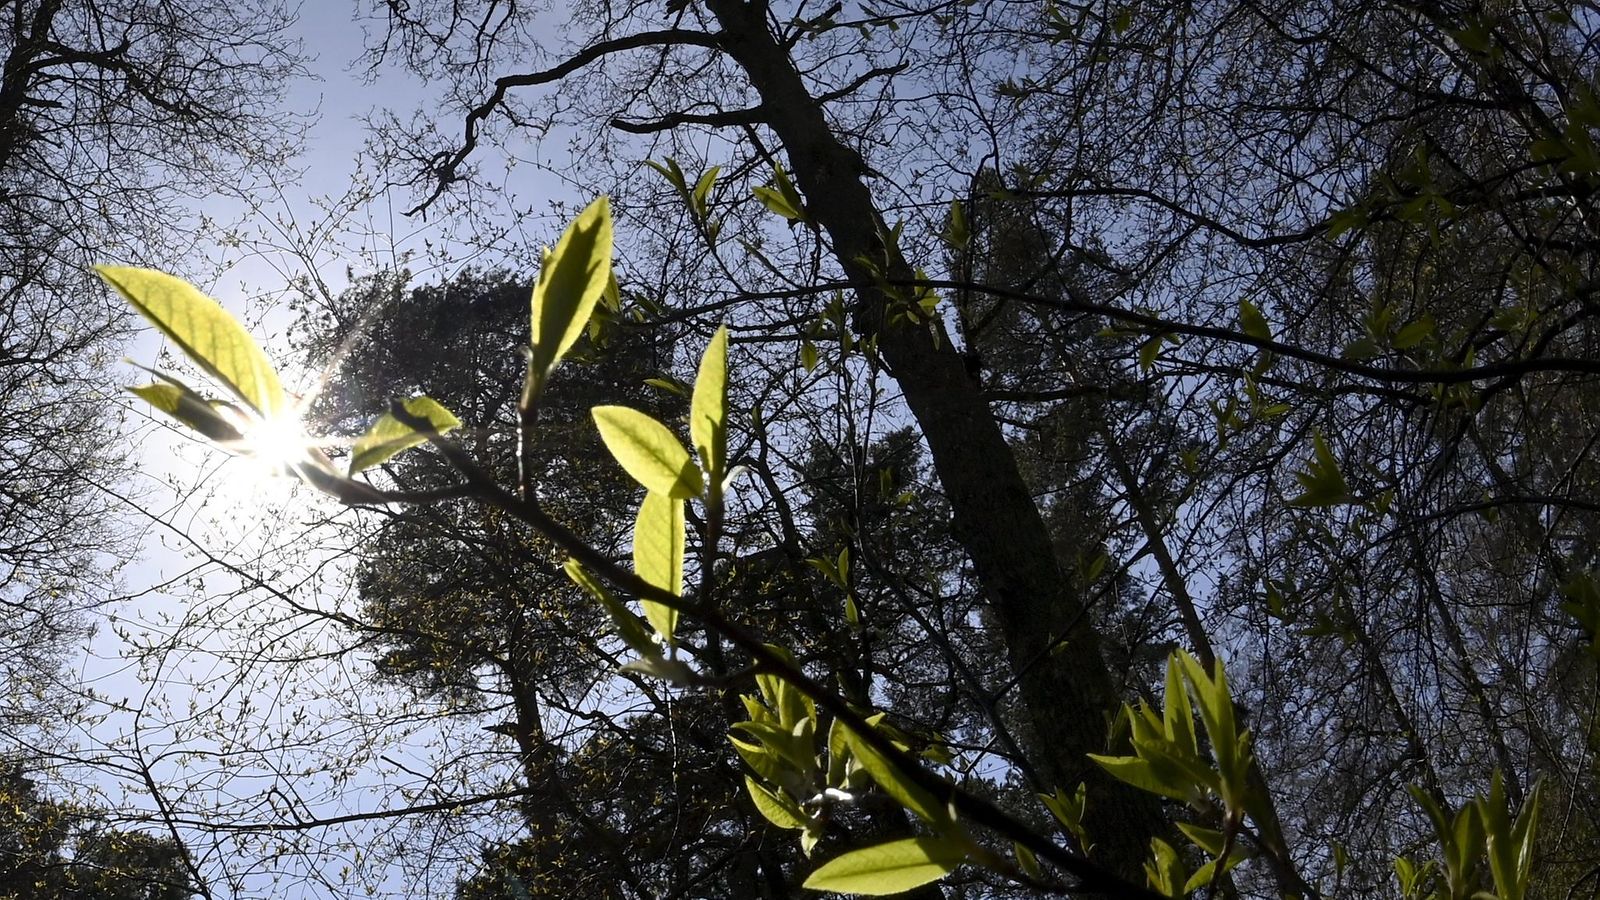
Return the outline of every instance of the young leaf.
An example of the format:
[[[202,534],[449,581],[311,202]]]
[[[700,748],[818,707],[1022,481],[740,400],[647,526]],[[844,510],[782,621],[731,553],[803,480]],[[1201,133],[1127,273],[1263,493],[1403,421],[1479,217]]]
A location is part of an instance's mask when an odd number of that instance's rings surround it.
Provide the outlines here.
[[[683,502],[655,491],[648,491],[640,507],[635,526],[633,554],[636,574],[646,582],[676,595],[682,595],[685,531]],[[666,641],[671,642],[678,617],[677,611],[657,602],[642,598],[641,604],[650,623]]]
[[[233,423],[220,415],[212,403],[185,386],[175,383],[155,383],[127,389],[167,415],[192,428],[211,440],[224,444],[242,440],[242,435]]]
[[[659,173],[681,192],[687,192],[687,186],[685,177],[679,165],[675,159],[668,157],[665,165],[649,160],[644,161],[646,165]]]
[[[941,237],[944,242],[954,250],[961,251],[967,249],[971,241],[971,233],[967,221],[965,211],[965,204],[960,200],[952,200],[949,207],[945,229]]]
[[[714,185],[720,170],[720,166],[711,166],[698,180],[690,196],[692,206],[697,216],[704,219],[708,212],[708,202],[709,194]]]
[[[868,771],[874,782],[899,803],[924,820],[933,823],[947,821],[949,814],[945,807],[928,792],[913,782],[902,773],[897,766],[851,730],[846,735],[852,755]]]
[[[695,382],[690,417],[691,438],[700,459],[701,465],[714,490],[719,489],[726,467],[726,422],[727,388],[726,376],[728,335],[726,326],[721,326],[717,331],[703,354]]]
[[[1151,888],[1165,896],[1175,898],[1184,896],[1188,878],[1187,869],[1180,856],[1172,846],[1160,838],[1151,838],[1151,858],[1145,862],[1144,867],[1148,883]]]
[[[387,411],[354,443],[348,471],[351,475],[380,464],[402,451],[427,441],[431,432],[418,430],[401,422]],[[428,396],[418,396],[405,401],[402,405],[406,413],[418,419],[427,421],[432,427],[431,434],[444,434],[458,427],[460,422],[454,415]]]
[[[1271,340],[1270,327],[1265,317],[1257,306],[1248,299],[1241,298],[1239,305],[1239,318],[1241,331],[1249,336],[1265,340]]]
[[[274,418],[287,408],[287,399],[275,369],[245,328],[216,301],[181,279],[151,269],[97,265],[94,270],[128,302],[205,371],[230,389],[239,399],[264,418]]]
[[[701,474],[680,442],[666,426],[647,415],[627,407],[615,406],[599,406],[592,409],[592,415],[608,449],[626,471],[649,491],[656,492],[681,500],[697,496],[703,491]]]
[[[802,217],[799,211],[790,205],[780,192],[771,187],[760,186],[753,188],[753,194],[767,209],[791,222],[799,221]]]
[[[532,293],[531,306],[531,352],[529,364],[529,390],[538,391],[547,376],[582,333],[598,301],[610,282],[613,227],[608,198],[601,197],[594,201],[572,222],[545,260]]]
[[[785,795],[771,791],[747,775],[744,780],[748,791],[758,811],[770,822],[777,827],[787,829],[805,829],[809,823],[802,809]]]
[[[879,896],[904,892],[933,881],[952,871],[966,859],[967,849],[963,842],[936,837],[915,837],[872,846],[842,854],[815,871],[804,883],[804,887],[816,890]]]
[[[631,612],[597,580],[574,559],[569,559],[562,567],[570,579],[597,599],[613,622],[619,635],[630,648],[645,657],[660,655],[660,648],[652,639],[637,617]]]
[[[1319,432],[1314,435],[1314,458],[1305,470],[1294,474],[1303,489],[1302,493],[1287,501],[1289,505],[1300,507],[1320,507],[1333,506],[1352,502],[1348,486],[1323,435]]]
[[[814,344],[811,341],[807,340],[802,342],[800,353],[800,360],[803,367],[808,374],[815,369],[819,361],[818,352]]]
[[[777,783],[784,776],[784,766],[782,760],[764,745],[744,741],[729,734],[728,739],[732,743],[739,755],[756,773],[769,782]]]

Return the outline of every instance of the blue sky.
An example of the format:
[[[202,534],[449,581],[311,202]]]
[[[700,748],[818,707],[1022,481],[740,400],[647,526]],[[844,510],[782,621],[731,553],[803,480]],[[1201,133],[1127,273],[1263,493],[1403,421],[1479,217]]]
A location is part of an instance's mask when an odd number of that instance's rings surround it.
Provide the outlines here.
[[[399,699],[362,682],[370,666],[360,653],[294,669],[264,664],[258,655],[335,648],[343,636],[326,625],[301,627],[284,605],[294,601],[348,610],[354,599],[339,592],[341,571],[324,550],[303,550],[333,535],[316,520],[341,513],[336,505],[288,482],[256,479],[245,461],[231,460],[172,431],[130,401],[139,469],[128,492],[139,499],[127,518],[141,535],[138,555],[120,570],[120,594],[79,667],[99,696],[100,724],[70,736],[81,752],[118,766],[142,755],[174,793],[167,800],[183,810],[203,811],[211,803],[258,822],[290,815],[340,815],[398,803],[394,783],[419,781],[404,772],[443,772],[444,789],[470,792],[470,771],[447,768],[494,739],[475,730],[453,735],[420,713],[409,721],[385,723]],[[200,209],[213,220],[234,225],[239,242],[206,250],[200,282],[247,323],[280,360],[290,317],[280,301],[287,279],[313,271],[336,292],[351,269],[356,276],[386,264],[428,239],[441,247],[447,222],[423,223],[402,217],[409,196],[345,203],[359,177],[365,118],[388,104],[403,114],[426,103],[427,89],[401,70],[386,70],[376,80],[353,66],[364,39],[348,1],[303,5],[297,34],[305,43],[314,77],[289,85],[287,109],[317,114],[298,165],[303,175],[250,203],[223,190]],[[348,842],[330,854],[255,864],[243,846],[201,837],[193,845],[206,871],[231,877],[212,886],[219,896],[326,897],[365,881],[410,897],[451,891],[448,867],[423,886],[380,861],[384,844],[408,833],[405,827],[383,821],[335,835]],[[109,777],[104,767],[86,776],[113,807],[150,810],[149,793],[133,777]],[[147,366],[161,363],[160,337],[147,329],[127,349],[129,357]],[[339,759],[322,758],[313,736],[320,731],[343,735],[325,747],[356,747]],[[171,645],[137,666],[128,654],[131,645]],[[288,370],[291,388],[308,388],[313,374]],[[130,366],[118,374],[129,385],[144,379]],[[529,181],[519,192],[533,197],[545,186]],[[267,738],[278,742],[268,754],[253,752]],[[270,587],[242,589],[254,577]],[[370,729],[355,737],[339,729]]]

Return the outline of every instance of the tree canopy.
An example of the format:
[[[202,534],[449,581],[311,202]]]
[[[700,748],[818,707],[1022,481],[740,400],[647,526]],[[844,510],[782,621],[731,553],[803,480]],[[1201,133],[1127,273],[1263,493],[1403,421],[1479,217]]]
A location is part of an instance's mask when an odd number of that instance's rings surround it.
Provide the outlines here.
[[[1554,898],[1600,888],[1600,799],[1595,748],[1600,606],[1593,472],[1600,112],[1596,10],[1582,3],[1052,3],[820,4],[709,0],[652,7],[579,2],[560,15],[497,3],[381,4],[370,9],[367,62],[402,65],[448,90],[447,106],[379,122],[375,151],[424,216],[468,216],[497,201],[478,164],[563,145],[561,174],[580,196],[534,270],[462,266],[437,281],[381,270],[296,305],[298,351],[323,377],[282,468],[340,503],[307,544],[227,570],[273,600],[280,666],[336,665],[373,697],[360,714],[255,734],[291,762],[258,794],[206,809],[200,777],[166,824],[203,842],[223,884],[234,848],[331,866],[350,846],[318,837],[352,821],[402,821],[429,843],[357,847],[423,874],[427,891],[461,897],[788,897],[810,891],[931,896]],[[228,452],[265,455],[253,437],[293,405],[270,361],[212,300],[153,270],[113,267],[101,274],[216,383],[160,375],[136,393]],[[372,810],[327,813],[292,789],[303,744],[326,759],[335,803],[359,758],[410,778]],[[388,754],[385,734],[428,742],[423,772]]]

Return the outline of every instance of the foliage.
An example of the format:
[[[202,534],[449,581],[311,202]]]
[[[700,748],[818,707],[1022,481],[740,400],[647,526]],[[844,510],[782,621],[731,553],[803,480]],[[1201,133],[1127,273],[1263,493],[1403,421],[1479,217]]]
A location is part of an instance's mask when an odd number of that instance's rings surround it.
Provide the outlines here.
[[[185,900],[196,895],[181,847],[169,839],[109,828],[100,815],[43,797],[19,764],[9,761],[0,777],[0,895],[9,900]]]
[[[858,892],[982,895],[1526,897],[1581,891],[1599,847],[1594,638],[1594,339],[1593,19],[1577,6],[1173,4],[1107,9],[974,4],[923,11],[823,11],[712,1],[657,10],[579,5],[572,56],[483,86],[483,72],[543,59],[529,20],[395,11],[388,51],[460,82],[465,139],[434,153],[426,135],[389,135],[417,170],[424,205],[440,210],[499,127],[609,124],[572,171],[616,184],[639,168],[618,135],[645,134],[670,148],[640,191],[587,207],[542,262],[529,321],[469,349],[414,338],[449,331],[371,312],[377,390],[321,401],[364,425],[376,414],[415,447],[354,478],[307,450],[293,466],[313,486],[392,518],[359,572],[364,608],[346,624],[386,649],[379,669],[492,724],[522,836],[488,845],[463,894],[786,895],[799,883]],[[205,396],[166,380],[145,395],[207,428]],[[606,355],[644,334],[667,351],[613,380]],[[404,411],[419,389],[463,427]],[[426,319],[451,284],[401,295]],[[401,383],[408,366],[451,389]],[[586,699],[602,682],[628,701]],[[635,270],[610,273],[614,246]],[[435,352],[462,365],[414,365]]]

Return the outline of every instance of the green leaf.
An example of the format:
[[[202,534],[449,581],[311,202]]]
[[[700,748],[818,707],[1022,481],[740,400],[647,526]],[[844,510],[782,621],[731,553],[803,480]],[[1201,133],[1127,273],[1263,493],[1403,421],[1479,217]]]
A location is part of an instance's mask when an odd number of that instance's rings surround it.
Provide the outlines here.
[[[1370,359],[1381,354],[1381,350],[1370,337],[1362,337],[1351,342],[1344,347],[1341,352],[1341,358],[1357,361]]]
[[[1217,865],[1217,859],[1211,859],[1198,868],[1185,883],[1182,892],[1183,897],[1191,894],[1200,888],[1213,883]],[[1245,860],[1245,855],[1237,852],[1232,852],[1227,859],[1223,871],[1230,871]]]
[[[677,161],[672,158],[666,158],[666,166],[650,160],[645,161],[646,165],[659,173],[681,192],[687,192],[687,186],[685,177]]]
[[[426,442],[431,432],[417,430],[386,412],[354,443],[348,471],[351,475],[380,464],[403,450]],[[430,397],[420,396],[405,401],[402,405],[407,414],[428,422],[432,427],[431,434],[444,434],[460,426],[460,420]]]
[[[1426,314],[1420,318],[1406,325],[1397,332],[1391,341],[1392,346],[1398,350],[1406,350],[1414,348],[1436,333],[1437,325],[1432,316]]]
[[[770,187],[758,186],[753,189],[753,194],[767,209],[791,222],[802,220],[801,213],[787,202],[780,192]]]
[[[131,387],[127,389],[169,416],[186,425],[213,441],[226,444],[242,440],[242,435],[235,425],[219,414],[217,406],[186,386],[175,382],[169,383],[155,383],[139,387]]]
[[[1117,757],[1094,754],[1086,755],[1115,778],[1142,790],[1184,802],[1189,800],[1192,787],[1175,777],[1176,772],[1158,772],[1149,761],[1136,757]]]
[[[633,554],[636,574],[643,580],[676,596],[681,596],[684,564],[685,529],[683,502],[652,490],[647,492],[641,504],[635,524]],[[647,619],[666,642],[672,641],[678,617],[678,611],[658,602],[640,598]]]
[[[780,828],[801,830],[808,827],[808,820],[802,809],[785,795],[771,791],[747,775],[744,780],[748,791],[758,811],[770,822]]]
[[[804,882],[804,887],[814,890],[880,896],[904,892],[936,880],[959,866],[967,856],[966,843],[945,838],[915,837],[872,846],[842,854],[818,869]]]
[[[713,166],[699,178],[690,196],[692,206],[697,216],[704,218],[708,212],[708,198],[720,171],[720,166]]]
[[[193,361],[228,388],[240,400],[264,418],[275,418],[287,410],[288,402],[275,369],[245,328],[216,301],[182,279],[151,269],[97,265],[94,270],[132,306],[178,346]]]
[[[1165,896],[1175,898],[1184,896],[1184,890],[1188,880],[1188,873],[1180,856],[1172,846],[1159,838],[1152,838],[1151,843],[1152,856],[1144,865],[1148,884],[1153,889]]]
[[[946,226],[942,238],[947,245],[956,250],[965,250],[971,242],[971,234],[965,211],[965,204],[960,200],[952,200],[949,207]]]
[[[1213,857],[1219,856],[1226,843],[1226,835],[1220,831],[1189,823],[1179,822],[1177,826],[1181,832],[1200,848]]]
[[[1328,507],[1352,502],[1348,486],[1323,435],[1319,432],[1314,435],[1314,458],[1306,470],[1296,473],[1295,477],[1303,489],[1302,493],[1287,501],[1289,505],[1300,507]]]
[[[604,443],[625,471],[649,491],[656,492],[681,500],[697,496],[702,492],[702,479],[688,452],[666,426],[645,414],[626,407],[616,406],[599,406],[592,409],[592,414]]]
[[[720,485],[726,470],[727,438],[726,425],[727,389],[726,373],[727,365],[728,332],[725,325],[717,330],[702,356],[695,383],[690,415],[690,434],[702,467],[712,487],[713,495],[720,493]]]
[[[602,196],[593,202],[572,222],[544,261],[531,298],[531,347],[528,382],[523,404],[531,403],[531,395],[541,389],[544,381],[583,332],[597,302],[606,290],[611,278],[611,259],[613,244],[613,226],[608,198]]]
[[[811,341],[807,340],[802,342],[800,353],[800,360],[803,367],[808,374],[815,369],[818,363],[818,352],[814,344]]]
[[[1271,340],[1270,326],[1259,308],[1248,299],[1241,298],[1239,315],[1240,327],[1244,334],[1264,340]]]
[[[933,795],[916,784],[903,774],[898,767],[864,740],[852,730],[847,730],[846,736],[853,756],[871,776],[874,782],[895,800],[924,820],[933,823],[948,821],[948,811]]]
[[[746,742],[729,734],[728,739],[733,745],[741,758],[760,776],[770,782],[778,782],[783,776],[783,763],[764,745]]]
[[[630,648],[645,657],[658,656],[661,648],[652,639],[638,618],[574,559],[568,559],[563,568],[568,577],[598,600],[616,627],[619,635]]]
[[[676,395],[684,397],[688,397],[690,393],[686,388],[675,380],[666,378],[646,378],[642,383]]]
[[[1179,666],[1175,658],[1169,657],[1166,676],[1165,691],[1164,728],[1166,739],[1174,743],[1184,756],[1198,757],[1198,746],[1193,714],[1187,691],[1184,686]]]

